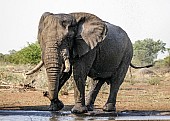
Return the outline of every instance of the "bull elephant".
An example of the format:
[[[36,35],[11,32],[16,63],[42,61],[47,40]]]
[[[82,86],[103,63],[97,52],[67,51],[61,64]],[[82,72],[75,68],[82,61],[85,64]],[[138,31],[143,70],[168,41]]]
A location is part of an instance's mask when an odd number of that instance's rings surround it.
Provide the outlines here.
[[[108,99],[106,103],[103,108],[104,111],[116,111],[115,103],[116,105],[116,99],[119,88],[123,81],[128,69],[129,65],[135,68],[136,67],[131,64],[131,60],[133,55],[133,49],[132,44],[127,34],[123,29],[119,27],[104,21],[92,14],[88,13],[81,13],[59,14],[55,14],[47,12],[42,15],[39,23],[38,32],[38,39],[42,52],[42,61],[32,70],[27,73],[27,75],[31,74],[38,70],[44,65],[45,66],[48,78],[48,93],[44,93],[47,97],[47,94],[51,102],[50,106],[50,110],[59,110],[64,107],[63,103],[58,99],[58,93],[62,86],[68,79],[73,71],[75,86],[74,90],[75,104],[71,111],[74,113],[85,113],[89,110],[93,110],[94,102],[99,91],[102,85],[106,82],[110,85],[110,91]],[[90,92],[85,101],[85,83],[87,76],[91,77],[94,81]]]

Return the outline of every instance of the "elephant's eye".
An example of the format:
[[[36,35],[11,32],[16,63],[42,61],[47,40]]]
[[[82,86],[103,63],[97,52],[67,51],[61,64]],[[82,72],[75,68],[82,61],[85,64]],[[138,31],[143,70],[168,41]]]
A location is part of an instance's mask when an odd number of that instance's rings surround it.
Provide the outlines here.
[[[62,21],[62,23],[61,23],[64,28],[66,28],[68,26],[68,22],[66,21]]]
[[[71,25],[69,25],[68,28],[71,29],[74,27]]]

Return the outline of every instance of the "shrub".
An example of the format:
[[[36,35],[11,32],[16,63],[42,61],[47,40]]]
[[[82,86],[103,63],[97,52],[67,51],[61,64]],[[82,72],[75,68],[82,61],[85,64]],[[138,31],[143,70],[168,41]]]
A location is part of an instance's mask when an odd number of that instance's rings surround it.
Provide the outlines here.
[[[154,77],[148,80],[150,81],[148,83],[151,85],[159,85],[160,83],[160,78],[156,77]]]
[[[4,59],[6,63],[7,62],[8,62],[16,64],[36,64],[40,61],[41,57],[41,52],[40,47],[38,43],[39,42],[34,42],[36,43],[28,43],[28,46],[18,51],[12,50],[11,49],[10,54],[5,55]]]

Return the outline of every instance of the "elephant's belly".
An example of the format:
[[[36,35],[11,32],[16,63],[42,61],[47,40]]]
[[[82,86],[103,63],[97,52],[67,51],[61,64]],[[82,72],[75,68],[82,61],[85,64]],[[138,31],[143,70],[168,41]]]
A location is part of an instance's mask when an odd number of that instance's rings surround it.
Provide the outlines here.
[[[105,52],[101,53],[101,51],[99,56],[98,54],[98,56],[94,62],[92,68],[90,69],[89,76],[94,79],[97,78],[109,78],[113,76],[114,76],[114,75],[116,71],[119,67],[120,63],[122,60],[122,56],[119,55],[121,54],[117,55],[117,53],[107,52]]]
[[[103,78],[110,78],[113,74],[113,72],[99,72],[95,70],[91,69],[88,75],[90,77],[94,79]]]

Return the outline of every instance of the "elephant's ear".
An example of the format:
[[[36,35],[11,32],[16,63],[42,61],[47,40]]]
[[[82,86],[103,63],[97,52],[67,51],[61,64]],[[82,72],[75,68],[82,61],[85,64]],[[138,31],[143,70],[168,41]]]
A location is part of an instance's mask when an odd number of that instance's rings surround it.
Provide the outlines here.
[[[39,44],[41,40],[42,40],[41,35],[43,29],[44,29],[46,21],[45,23],[45,18],[46,20],[47,16],[52,15],[54,14],[47,12],[44,13],[43,13],[40,19],[38,29],[38,37],[37,37]]]
[[[75,41],[73,49],[73,57],[78,56],[80,57],[88,52],[92,49],[97,46],[97,44],[103,40],[104,40],[105,37],[107,32],[107,28],[105,24],[101,19],[96,16],[92,14],[86,13],[71,13],[72,16],[74,16],[78,24],[78,30]]]

